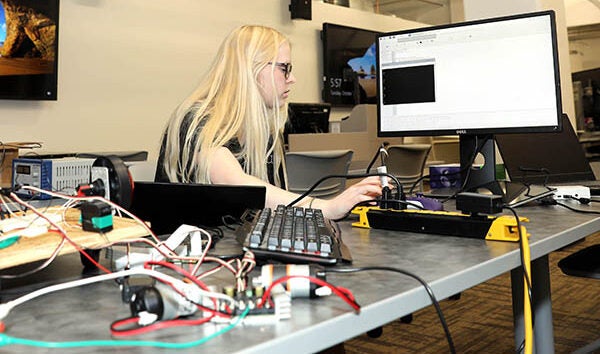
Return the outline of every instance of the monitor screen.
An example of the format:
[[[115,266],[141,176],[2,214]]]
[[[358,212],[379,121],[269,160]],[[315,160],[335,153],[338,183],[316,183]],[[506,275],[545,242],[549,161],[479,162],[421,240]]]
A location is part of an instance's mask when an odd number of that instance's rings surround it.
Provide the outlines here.
[[[378,109],[379,136],[435,135],[549,131],[560,130],[561,103],[557,46],[554,11],[540,12],[416,29],[379,35],[377,39]]]
[[[51,100],[57,100],[57,73],[59,0],[14,0],[10,2],[11,6],[6,6],[7,2],[0,3],[0,99]]]
[[[288,122],[287,122],[284,135],[291,134],[316,133],[329,133],[329,118],[331,107],[331,105],[327,103],[289,103],[288,106]]]
[[[334,106],[351,106],[364,103],[376,103],[376,71],[375,42],[378,32],[328,23],[324,23],[322,33],[324,69],[323,76],[323,100]]]

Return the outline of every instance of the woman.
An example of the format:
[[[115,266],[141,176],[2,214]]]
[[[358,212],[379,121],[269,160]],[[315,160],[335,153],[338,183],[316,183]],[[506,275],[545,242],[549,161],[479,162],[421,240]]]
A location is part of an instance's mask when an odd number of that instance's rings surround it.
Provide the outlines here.
[[[204,82],[183,102],[173,114],[166,130],[160,153],[156,181],[266,186],[266,208],[292,202],[298,195],[285,190],[285,167],[282,132],[286,121],[285,106],[291,86],[296,80],[292,72],[290,43],[282,34],[271,28],[260,26],[242,26],[233,31],[222,44]],[[373,199],[382,192],[378,177],[369,177],[353,185],[332,200],[306,198],[295,205],[322,209],[325,218],[340,219],[357,203]]]

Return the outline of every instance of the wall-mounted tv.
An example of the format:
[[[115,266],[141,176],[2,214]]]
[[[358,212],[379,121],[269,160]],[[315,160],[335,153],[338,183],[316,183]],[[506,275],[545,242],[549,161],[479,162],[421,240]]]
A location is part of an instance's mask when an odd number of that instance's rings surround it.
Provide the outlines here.
[[[323,23],[322,32],[323,55],[324,65],[323,79],[324,85],[322,93],[323,100],[333,106],[351,106],[363,103],[376,103],[376,66],[375,43],[378,32],[329,23]]]
[[[59,17],[59,0],[0,0],[0,99],[45,100],[57,100],[58,21]]]

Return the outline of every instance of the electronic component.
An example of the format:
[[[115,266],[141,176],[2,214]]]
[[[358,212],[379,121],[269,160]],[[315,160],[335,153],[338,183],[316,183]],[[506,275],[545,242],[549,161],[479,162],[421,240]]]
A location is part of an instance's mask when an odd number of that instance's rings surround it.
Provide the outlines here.
[[[581,186],[550,186],[548,187],[554,190],[553,200],[572,200],[589,199],[591,198],[590,189],[589,187]]]
[[[81,208],[81,221],[83,230],[95,232],[107,232],[113,229],[112,209],[110,205],[99,200],[93,200],[82,203]]]
[[[265,287],[259,286],[242,291],[237,291],[232,288],[224,288],[223,293],[231,298],[234,302],[221,298],[215,298],[208,296],[202,296],[195,284],[188,284],[178,289],[181,293],[176,291],[168,285],[158,282],[151,286],[140,286],[126,296],[123,292],[123,299],[129,303],[132,316],[140,318],[142,325],[147,325],[160,320],[170,320],[195,314],[199,305],[208,308],[214,308],[218,311],[235,316],[239,315],[248,309],[248,313],[244,319],[244,324],[262,324],[291,318],[291,299],[280,284],[272,288],[268,298],[263,305],[262,300],[265,291]],[[213,312],[207,311],[203,315],[210,316]],[[219,322],[219,316],[213,320]]]
[[[77,196],[100,196],[106,199],[110,199],[106,197],[106,193],[107,189],[105,188],[106,184],[103,180],[99,178],[95,179],[93,177],[93,171],[94,167],[92,167],[92,182],[88,184],[81,184],[76,188],[77,192]]]
[[[112,201],[126,209],[130,208],[132,200],[133,188],[133,181],[129,171],[122,159],[114,155],[109,155],[105,156],[100,156],[94,160],[90,173],[93,179],[102,179],[105,186],[105,198]]]
[[[162,254],[168,254],[175,251],[179,256],[201,256],[204,246],[202,241],[201,232],[198,227],[184,224],[177,228],[168,238],[165,242],[161,243],[156,249],[152,249],[149,253],[141,253],[131,252],[116,259],[114,263],[115,269],[121,269],[137,267],[141,267],[146,262],[151,260],[155,261],[159,261],[165,258]]]
[[[496,195],[482,194],[469,192],[458,193],[456,197],[456,208],[466,214],[477,214],[481,213],[486,214],[496,214],[502,212],[504,204],[502,196]]]
[[[229,310],[233,316],[241,315],[248,308],[248,313],[243,320],[243,324],[250,325],[254,324],[259,325],[271,323],[277,321],[288,319],[291,317],[291,296],[285,292],[285,290],[281,284],[276,284],[271,290],[268,299],[262,304],[265,290],[264,286],[257,286],[241,291],[237,291],[233,288],[229,287],[224,288],[222,292],[234,299],[233,304],[221,299],[217,300],[219,310],[225,312]],[[208,307],[212,306],[211,302],[205,301],[204,305]]]
[[[55,191],[71,195],[75,195],[77,186],[90,182],[90,175],[91,169],[94,159],[65,157],[66,158],[46,159],[19,158],[13,159],[13,166],[12,187],[17,195],[28,198],[33,197],[40,199],[50,199],[51,195],[15,188],[22,185],[31,186],[50,191]]]
[[[261,273],[260,277],[254,278],[252,282],[266,287],[270,285],[276,280],[286,276],[302,276],[300,277],[292,277],[282,284],[292,298],[305,297],[314,298],[320,296],[331,295],[331,290],[326,287],[319,287],[310,281],[307,277],[317,278],[325,281],[325,274],[322,267],[316,265],[298,264],[277,265],[270,264],[261,266]]]
[[[298,207],[288,207],[280,205],[275,209],[266,208],[259,210],[247,210],[242,217],[243,224],[236,231],[237,239],[243,246],[244,250],[253,252],[257,259],[277,260],[288,263],[302,263],[335,264],[339,261],[351,262],[352,258],[348,249],[342,242],[339,230],[332,221],[324,218],[321,210]]]
[[[199,292],[187,291],[184,289],[180,289],[186,294],[187,298],[179,294],[168,285],[159,282],[152,286],[141,287],[133,294],[130,300],[130,309],[133,316],[141,316],[142,313],[155,315],[155,320],[167,320],[174,319],[179,317],[193,315],[197,310],[197,306],[192,302],[200,303],[201,299]]]

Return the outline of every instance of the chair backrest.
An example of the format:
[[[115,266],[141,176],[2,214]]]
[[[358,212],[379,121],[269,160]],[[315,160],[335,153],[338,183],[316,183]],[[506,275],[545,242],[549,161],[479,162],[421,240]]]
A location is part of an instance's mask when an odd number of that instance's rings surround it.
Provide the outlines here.
[[[286,152],[286,163],[288,175],[288,189],[293,192],[299,193],[303,193],[309,189],[319,180],[324,177],[331,175],[347,175],[353,154],[353,150],[324,150],[322,151]],[[325,198],[333,197],[344,190],[346,178],[332,178],[324,181],[311,192],[310,196]]]
[[[422,177],[426,161],[431,150],[431,144],[403,144],[401,145],[390,145],[386,148],[388,155],[386,163],[388,173],[396,176],[403,185],[404,189],[412,188],[415,183]],[[419,190],[422,190],[422,183],[419,183]]]

